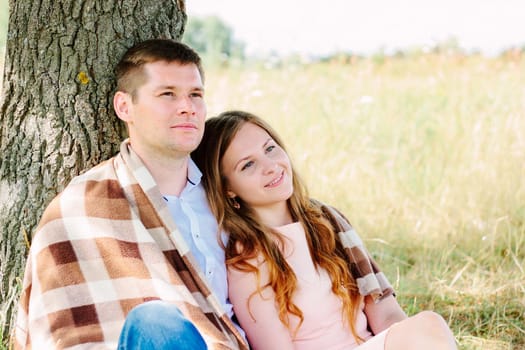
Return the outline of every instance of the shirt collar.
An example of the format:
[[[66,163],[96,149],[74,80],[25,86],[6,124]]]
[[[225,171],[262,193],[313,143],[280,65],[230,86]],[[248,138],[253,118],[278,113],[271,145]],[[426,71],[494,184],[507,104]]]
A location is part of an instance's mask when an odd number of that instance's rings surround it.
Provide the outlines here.
[[[201,180],[202,176],[202,174],[198,167],[191,158],[189,158],[188,167],[188,173],[187,180],[194,186],[199,184]]]

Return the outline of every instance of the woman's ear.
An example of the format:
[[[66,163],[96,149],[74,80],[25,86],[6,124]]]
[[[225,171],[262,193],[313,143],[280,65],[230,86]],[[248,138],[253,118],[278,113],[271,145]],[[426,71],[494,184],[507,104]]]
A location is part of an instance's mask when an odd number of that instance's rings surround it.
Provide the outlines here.
[[[114,96],[113,101],[113,105],[115,112],[120,119],[127,123],[129,123],[132,119],[130,108],[132,107],[131,95],[125,92],[121,91],[117,91]]]
[[[232,191],[230,190],[227,190],[227,194],[228,198],[234,198],[238,196]]]

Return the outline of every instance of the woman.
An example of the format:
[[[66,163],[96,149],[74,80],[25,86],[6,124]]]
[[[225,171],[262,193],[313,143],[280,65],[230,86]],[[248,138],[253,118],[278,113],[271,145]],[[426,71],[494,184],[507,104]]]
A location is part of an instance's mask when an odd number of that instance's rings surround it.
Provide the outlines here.
[[[247,112],[230,111],[207,120],[203,139],[192,157],[203,173],[203,182],[211,208],[221,228],[230,235],[225,249],[228,271],[229,295],[236,315],[253,349],[388,349],[456,349],[454,337],[443,319],[435,313],[426,311],[408,318],[395,299],[389,283],[366,252],[360,239],[343,216],[335,209],[310,199],[305,188],[294,169],[279,137],[263,120]]]

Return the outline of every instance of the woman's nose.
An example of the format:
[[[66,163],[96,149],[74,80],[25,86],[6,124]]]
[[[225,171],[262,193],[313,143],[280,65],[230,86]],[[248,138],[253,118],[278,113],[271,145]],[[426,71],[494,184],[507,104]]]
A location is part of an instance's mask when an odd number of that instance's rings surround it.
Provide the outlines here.
[[[264,163],[264,170],[265,174],[270,174],[277,171],[277,162],[274,161],[274,160],[267,158],[266,159]]]

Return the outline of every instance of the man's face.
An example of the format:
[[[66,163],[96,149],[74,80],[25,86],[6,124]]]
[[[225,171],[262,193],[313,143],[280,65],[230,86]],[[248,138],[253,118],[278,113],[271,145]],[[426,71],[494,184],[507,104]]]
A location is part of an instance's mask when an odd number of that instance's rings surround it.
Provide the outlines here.
[[[119,108],[117,102],[115,107],[120,118],[127,122],[131,144],[134,150],[143,158],[175,157],[179,158],[187,155],[197,147],[203,136],[206,107],[204,100],[204,90],[202,80],[197,66],[193,64],[182,65],[176,62],[159,61],[143,65],[143,69],[147,78],[144,84],[138,87],[134,100],[129,93],[120,98],[124,101],[125,108]]]

